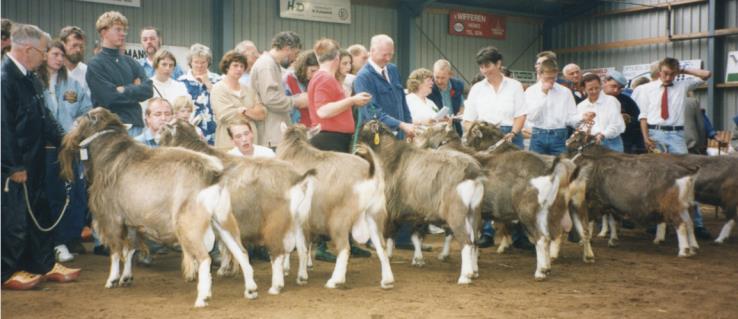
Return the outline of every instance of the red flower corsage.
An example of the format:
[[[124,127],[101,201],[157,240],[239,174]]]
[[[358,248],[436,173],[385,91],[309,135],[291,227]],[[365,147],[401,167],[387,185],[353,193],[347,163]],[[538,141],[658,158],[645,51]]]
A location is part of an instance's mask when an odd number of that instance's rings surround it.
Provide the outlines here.
[[[455,96],[456,91],[452,88],[451,89],[450,94],[452,97]]]

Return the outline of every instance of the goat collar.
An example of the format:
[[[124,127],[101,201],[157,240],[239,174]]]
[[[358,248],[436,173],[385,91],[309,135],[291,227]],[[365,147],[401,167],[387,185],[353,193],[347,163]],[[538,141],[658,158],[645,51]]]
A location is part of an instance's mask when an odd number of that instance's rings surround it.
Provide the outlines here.
[[[493,145],[488,148],[487,150],[489,151],[493,151],[498,147],[500,146],[506,141],[504,137],[497,142]]]
[[[116,131],[112,129],[108,129],[106,130],[100,131],[86,138],[82,141],[80,142],[79,147],[81,148],[85,148],[94,140],[100,136],[106,134],[115,132]]]
[[[593,140],[585,144],[578,147],[577,150],[577,154],[571,159],[573,163],[577,159],[582,155],[584,150],[592,145],[593,145],[597,142]]]

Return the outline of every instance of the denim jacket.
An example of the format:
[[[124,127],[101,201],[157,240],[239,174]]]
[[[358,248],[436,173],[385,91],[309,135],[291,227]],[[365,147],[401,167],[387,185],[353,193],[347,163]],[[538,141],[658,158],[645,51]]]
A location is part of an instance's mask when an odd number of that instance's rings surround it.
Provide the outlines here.
[[[65,132],[69,132],[74,124],[75,119],[89,111],[92,107],[91,100],[86,89],[80,83],[73,79],[67,78],[68,79],[57,81],[55,88],[54,96],[48,87],[44,91],[44,98],[46,106],[50,112],[62,126]]]

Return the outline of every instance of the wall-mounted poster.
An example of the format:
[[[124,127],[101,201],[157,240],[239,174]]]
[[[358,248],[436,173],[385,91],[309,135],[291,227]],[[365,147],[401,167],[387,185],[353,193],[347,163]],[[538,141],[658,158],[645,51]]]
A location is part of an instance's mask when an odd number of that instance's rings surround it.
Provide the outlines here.
[[[490,14],[452,10],[449,13],[449,34],[454,35],[489,38],[503,40],[506,38],[506,21],[504,16],[499,16]]]
[[[187,64],[187,56],[189,53],[189,47],[171,46],[165,46],[161,47],[167,50],[172,53],[175,57],[177,61],[177,65],[185,72],[189,70],[189,66]],[[137,60],[146,56],[146,54],[143,48],[140,43],[126,43],[125,48],[124,54],[132,57]]]
[[[93,2],[106,4],[115,5],[125,6],[136,7],[140,7],[141,5],[141,0],[80,0],[78,1]]]
[[[324,22],[351,24],[351,5],[350,0],[280,0],[280,17],[285,18]]]
[[[728,59],[726,69],[726,77],[725,82],[738,82],[738,51],[730,51],[728,54]]]

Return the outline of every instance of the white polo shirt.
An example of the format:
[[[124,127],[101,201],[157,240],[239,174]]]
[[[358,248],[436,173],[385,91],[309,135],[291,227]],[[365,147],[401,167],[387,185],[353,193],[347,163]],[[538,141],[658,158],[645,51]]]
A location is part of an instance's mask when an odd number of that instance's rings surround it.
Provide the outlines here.
[[[527,120],[532,128],[547,129],[561,129],[567,126],[575,127],[581,121],[581,117],[578,112],[572,93],[569,89],[557,83],[549,90],[548,94],[544,93],[540,81],[528,88],[525,92],[525,101],[528,113]]]
[[[276,156],[274,152],[270,148],[254,144],[253,146],[254,150],[252,158],[275,158]],[[246,157],[240,151],[237,147],[235,147],[228,152],[229,155],[233,155],[241,157]]]
[[[578,104],[577,108],[580,116],[588,112],[594,112],[596,115],[594,119],[594,124],[590,132],[592,135],[603,134],[605,138],[614,138],[620,136],[625,130],[625,124],[621,114],[621,106],[619,101],[614,97],[608,95],[601,91],[597,100],[593,103],[587,98]]]
[[[705,81],[695,77],[686,77],[682,80],[678,81],[672,81],[673,85],[668,88],[667,94],[669,115],[667,119],[662,119],[661,114],[661,108],[662,96],[664,88],[660,79],[637,87],[632,96],[640,108],[639,120],[646,118],[649,125],[684,126],[685,100],[688,92]]]
[[[485,79],[473,85],[465,102],[465,108],[463,118],[464,121],[473,121],[480,120],[489,123],[505,126],[512,126],[515,118],[527,114],[525,99],[523,88],[521,83],[514,79],[504,77],[497,92],[492,85]]]

